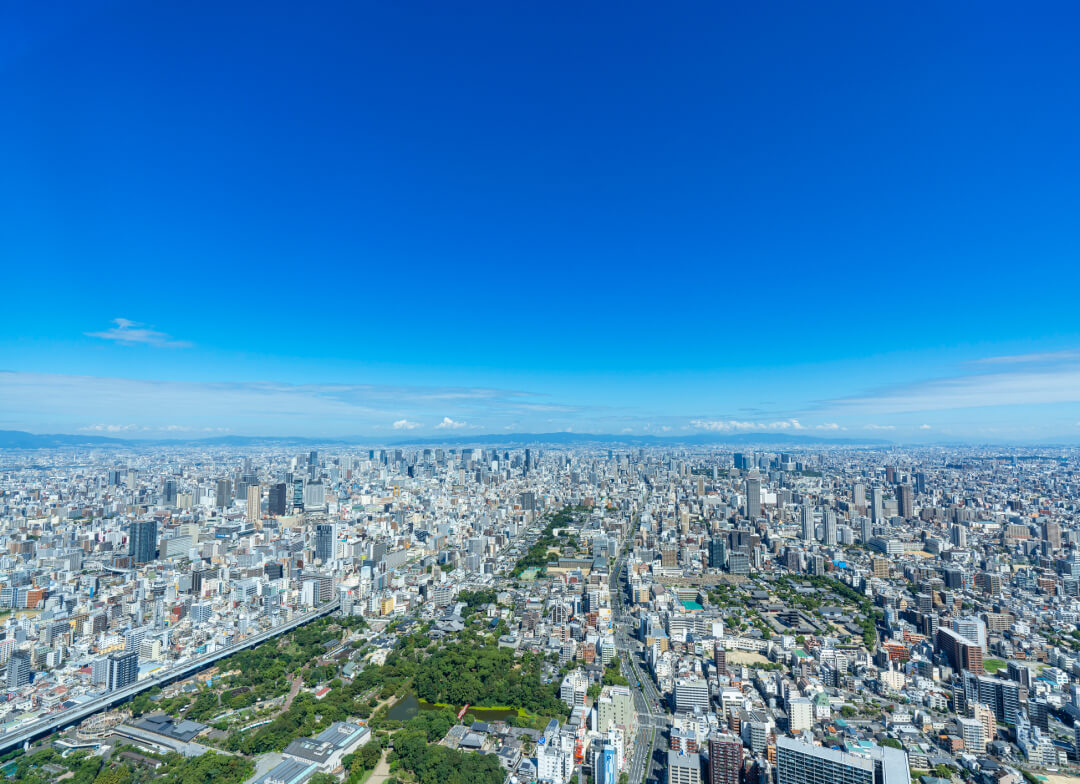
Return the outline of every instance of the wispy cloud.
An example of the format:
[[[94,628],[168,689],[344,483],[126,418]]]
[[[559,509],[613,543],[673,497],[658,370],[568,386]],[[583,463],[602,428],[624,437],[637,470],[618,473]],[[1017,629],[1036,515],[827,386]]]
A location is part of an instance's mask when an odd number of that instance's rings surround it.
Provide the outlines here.
[[[862,428],[866,430],[879,431],[891,431],[896,429],[896,426],[892,425],[871,424],[867,424]]]
[[[223,433],[231,432],[229,427],[200,427],[171,424],[165,425],[107,424],[95,424],[77,428],[83,432],[118,433]]]
[[[782,420],[771,422],[761,422],[730,420],[716,420],[694,419],[689,423],[693,428],[711,432],[742,432],[765,431],[802,430],[806,427],[795,419]]]
[[[1037,352],[1025,354],[988,357],[977,360],[972,364],[980,365],[1001,365],[1043,363],[1056,363],[1066,361],[1080,361],[1080,350],[1069,349],[1055,352]]]
[[[145,345],[166,348],[185,348],[193,346],[189,341],[176,340],[166,333],[154,330],[132,320],[117,317],[113,322],[114,326],[102,331],[84,333],[88,336],[111,341],[123,345]]]
[[[921,430],[931,430],[932,426],[928,424],[923,424],[919,426],[920,431]]]
[[[476,395],[467,395],[468,388],[345,384],[291,384],[276,382],[193,382],[0,371],[0,410],[3,414],[3,426],[40,432],[124,432],[140,436],[153,432],[201,432],[206,426],[252,435],[361,435],[383,429],[387,432],[421,431],[430,423],[438,423],[439,431],[485,428],[498,429],[509,423],[521,423],[526,430],[534,430],[538,423],[522,421],[504,402],[527,398],[529,393],[479,388]],[[445,393],[454,400],[440,399]]]
[[[935,379],[871,391],[862,395],[834,400],[825,405],[826,409],[846,414],[895,414],[982,407],[1080,402],[1080,362],[1038,369],[1021,368],[1013,371],[978,374]]]

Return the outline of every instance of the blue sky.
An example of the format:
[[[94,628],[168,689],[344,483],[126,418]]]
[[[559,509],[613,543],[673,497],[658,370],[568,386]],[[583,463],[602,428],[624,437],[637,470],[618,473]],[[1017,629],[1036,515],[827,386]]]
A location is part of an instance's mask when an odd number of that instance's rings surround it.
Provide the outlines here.
[[[1076,5],[796,3],[729,8],[723,4],[401,3],[91,3],[0,4],[0,150],[0,240],[6,296],[0,321],[0,427],[45,432],[111,432],[139,436],[199,433],[310,435],[576,431],[654,433],[784,431],[916,440],[1018,441],[1080,438],[1080,237],[1080,103]]]

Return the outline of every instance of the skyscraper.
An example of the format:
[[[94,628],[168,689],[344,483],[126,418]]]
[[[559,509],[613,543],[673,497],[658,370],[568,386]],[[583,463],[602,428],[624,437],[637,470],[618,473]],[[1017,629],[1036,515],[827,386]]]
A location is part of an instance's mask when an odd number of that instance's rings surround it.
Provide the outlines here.
[[[873,487],[871,490],[871,522],[877,524],[883,522],[884,512],[884,500],[882,487]]]
[[[250,522],[255,522],[261,519],[261,486],[257,484],[247,486],[247,520]]]
[[[316,524],[315,558],[324,564],[328,563],[336,558],[336,526],[333,524],[324,524]]]
[[[757,478],[748,478],[745,483],[746,497],[746,507],[747,517],[752,520],[761,516],[761,480]]]
[[[914,516],[913,488],[910,484],[904,483],[897,486],[898,515],[905,518],[910,518]]]
[[[835,546],[837,543],[837,519],[835,510],[826,508],[824,512],[823,528],[824,540],[824,544],[828,546]]]
[[[726,541],[718,537],[714,537],[709,540],[708,547],[708,567],[712,569],[723,569],[726,564]]]
[[[129,534],[129,552],[135,563],[146,563],[155,560],[157,552],[157,521],[149,521],[136,521],[131,524]]]
[[[862,511],[866,505],[866,488],[864,484],[860,483],[854,483],[852,490],[852,494],[853,504],[857,510]]]
[[[288,485],[285,483],[276,483],[270,486],[267,511],[270,516],[285,516],[288,502]]]
[[[815,532],[814,513],[813,508],[807,501],[803,506],[801,512],[802,540],[809,542],[814,541],[816,537]]]

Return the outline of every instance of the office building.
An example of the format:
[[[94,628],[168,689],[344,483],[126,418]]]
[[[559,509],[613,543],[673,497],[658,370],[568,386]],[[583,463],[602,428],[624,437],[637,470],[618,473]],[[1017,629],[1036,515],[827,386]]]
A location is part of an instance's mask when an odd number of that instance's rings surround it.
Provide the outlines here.
[[[692,753],[668,751],[668,784],[701,784],[701,756],[697,753]]]
[[[911,784],[907,753],[901,750],[888,747],[876,746],[865,754],[850,754],[836,749],[821,747],[786,737],[779,737],[777,741],[777,784]]]
[[[761,494],[761,480],[757,478],[748,478],[745,483],[746,501],[746,512],[747,516],[750,520],[754,520],[761,516],[762,509]]]
[[[157,553],[157,521],[149,521],[136,521],[131,524],[129,534],[129,553],[135,563],[146,563],[155,560]]]

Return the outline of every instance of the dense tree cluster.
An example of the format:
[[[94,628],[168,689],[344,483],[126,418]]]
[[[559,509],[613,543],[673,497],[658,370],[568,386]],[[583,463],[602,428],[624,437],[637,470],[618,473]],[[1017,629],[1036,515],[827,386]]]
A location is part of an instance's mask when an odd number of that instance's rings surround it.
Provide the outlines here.
[[[506,773],[494,755],[469,753],[453,750],[441,745],[428,745],[428,736],[423,729],[415,729],[409,726],[394,735],[394,758],[399,766],[411,773],[419,784],[502,784]]]
[[[244,708],[262,700],[285,695],[290,687],[288,677],[297,673],[308,686],[328,679],[337,673],[337,667],[316,665],[316,660],[327,651],[327,646],[341,639],[344,628],[361,626],[364,622],[358,618],[322,618],[295,630],[278,642],[268,642],[251,649],[238,652],[224,660],[218,666],[222,672],[240,671],[230,677],[228,683],[231,688],[219,697],[215,691],[203,690],[196,699],[185,717],[199,721],[206,721],[227,710]]]
[[[93,784],[103,763],[99,757],[90,756],[84,752],[79,752],[64,758],[51,747],[34,753],[23,755],[19,749],[9,756],[17,758],[13,773],[9,775],[9,780],[27,784],[50,784],[56,780],[58,776],[46,769],[46,766],[55,766],[67,769],[73,776],[65,780],[74,784]]]
[[[343,758],[342,763],[348,773],[345,784],[357,784],[370,771],[375,769],[381,758],[383,747],[377,738],[369,742],[356,752]]]
[[[120,745],[109,762],[81,751],[65,758],[51,748],[20,757],[16,763],[14,773],[9,779],[20,784],[51,784],[63,775],[55,772],[55,768],[66,768],[72,775],[64,780],[73,784],[199,784],[212,781],[216,784],[239,784],[254,774],[254,763],[241,757],[210,752],[200,756],[189,758],[177,753],[155,754],[128,746]],[[125,749],[165,763],[156,769],[127,760],[121,754]]]
[[[569,526],[583,510],[568,506],[555,513],[549,515],[547,523],[540,536],[523,557],[519,559],[510,576],[517,577],[527,569],[544,567],[549,563],[548,549],[561,547],[566,541],[563,536],[555,534],[559,529]]]
[[[413,681],[413,687],[417,695],[428,702],[523,708],[529,712],[550,716],[561,715],[566,709],[557,697],[554,685],[542,683],[542,659],[527,653],[518,660],[511,649],[500,648],[491,637],[475,637],[458,642],[449,643],[436,650],[420,664]]]
[[[457,597],[457,602],[464,602],[466,605],[466,616],[487,604],[495,603],[497,599],[497,592],[492,588],[487,590],[465,591],[460,592]]]

